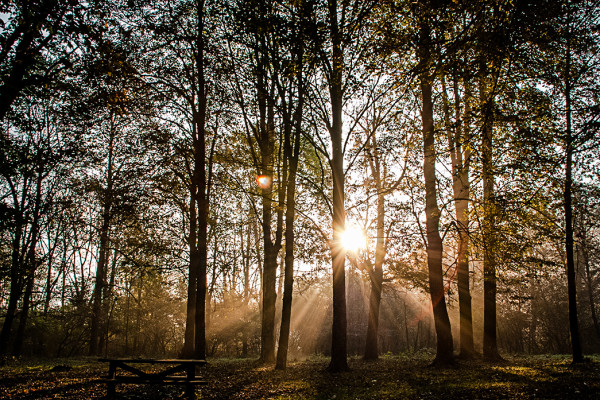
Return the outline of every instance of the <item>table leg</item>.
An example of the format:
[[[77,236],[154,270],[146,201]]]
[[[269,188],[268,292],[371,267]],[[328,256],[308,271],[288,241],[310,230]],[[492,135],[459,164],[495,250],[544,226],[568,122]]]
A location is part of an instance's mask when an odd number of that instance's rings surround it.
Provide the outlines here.
[[[110,361],[109,366],[108,377],[109,379],[113,379],[115,378],[116,370],[116,363],[112,361]]]
[[[116,389],[115,387],[116,385],[114,381],[107,383],[107,397],[110,399],[114,399],[116,395]],[[108,378],[109,380],[113,380],[115,379],[116,371],[116,365],[115,363],[111,361],[109,365]]]
[[[115,385],[116,386],[115,382],[108,382],[107,385],[107,395],[108,399],[114,399],[116,395]]]
[[[188,382],[186,385],[185,395],[188,399],[192,400],[195,399],[195,384],[191,383],[195,378],[195,364],[191,364],[187,366],[187,378]]]

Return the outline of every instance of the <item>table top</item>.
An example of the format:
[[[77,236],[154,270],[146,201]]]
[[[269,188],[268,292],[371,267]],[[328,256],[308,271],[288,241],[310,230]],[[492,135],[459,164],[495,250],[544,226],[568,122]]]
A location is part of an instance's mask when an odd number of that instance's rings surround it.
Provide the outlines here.
[[[111,362],[134,363],[161,364],[207,364],[206,360],[200,359],[159,359],[137,358],[99,358],[98,361],[103,362]]]

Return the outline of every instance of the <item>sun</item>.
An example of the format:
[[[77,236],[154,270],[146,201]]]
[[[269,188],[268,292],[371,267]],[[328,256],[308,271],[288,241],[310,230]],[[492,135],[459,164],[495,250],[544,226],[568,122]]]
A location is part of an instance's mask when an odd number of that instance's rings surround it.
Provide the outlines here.
[[[350,226],[351,227],[347,227],[341,235],[341,243],[344,248],[349,251],[356,251],[362,249],[366,247],[366,237],[363,231],[359,228]]]

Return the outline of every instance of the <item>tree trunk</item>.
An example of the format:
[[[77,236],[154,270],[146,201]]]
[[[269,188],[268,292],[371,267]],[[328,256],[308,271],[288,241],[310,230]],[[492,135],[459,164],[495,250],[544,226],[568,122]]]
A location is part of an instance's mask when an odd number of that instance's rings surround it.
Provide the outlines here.
[[[365,360],[374,360],[378,358],[378,335],[380,307],[383,285],[383,263],[386,255],[385,238],[385,189],[384,184],[385,176],[382,176],[380,157],[377,147],[377,141],[373,132],[372,143],[369,151],[375,154],[370,154],[369,161],[372,176],[375,182],[377,193],[377,207],[376,230],[377,234],[375,254],[375,261],[372,269],[369,273],[371,288],[369,304],[369,312],[365,350],[364,357]]]
[[[56,278],[52,281],[52,275],[55,259],[54,255],[57,249],[61,234],[64,235],[63,229],[60,229],[60,221],[56,229],[56,234],[53,241],[53,244],[48,254],[47,269],[47,274],[44,292],[44,299],[43,314],[46,318],[50,308],[50,304],[52,297],[52,293],[56,284],[61,276],[61,270],[58,270]],[[66,251],[64,248],[61,258],[64,259]],[[50,242],[50,235],[48,235],[48,242]]]
[[[40,240],[40,221],[42,217],[42,184],[45,177],[44,173],[45,165],[44,148],[41,141],[37,146],[36,165],[36,182],[33,218],[29,234],[27,254],[25,259],[24,266],[26,286],[22,302],[22,307],[19,324],[13,348],[13,356],[18,357],[21,355],[23,342],[25,336],[28,317],[31,305],[31,297],[33,293],[35,281],[35,274],[40,264],[36,255],[37,244]],[[59,277],[52,283],[52,267],[54,259],[54,255],[61,231],[58,227],[60,222],[56,229],[56,235],[53,239],[48,231],[47,237],[48,251],[46,255],[48,267],[47,272],[47,281],[45,287],[45,296],[43,310],[43,315],[46,317],[50,306],[50,300],[53,287]],[[43,338],[39,338],[39,345],[43,347]]]
[[[564,203],[565,217],[566,253],[567,259],[567,263],[566,267],[567,273],[568,301],[570,333],[572,349],[573,362],[578,363],[583,361],[583,356],[579,328],[577,311],[576,288],[574,253],[573,226],[572,223],[572,196],[571,192],[572,184],[572,148],[571,139],[567,133],[567,156],[565,174]]]
[[[376,360],[378,357],[378,336],[379,320],[380,306],[382,294],[383,282],[383,271],[382,267],[384,254],[378,255],[385,252],[380,247],[379,240],[383,241],[383,237],[378,235],[376,253],[376,260],[370,275],[371,288],[369,304],[369,314],[364,359],[367,360]],[[377,259],[380,258],[381,262]]]
[[[588,301],[590,310],[590,314],[597,338],[600,340],[600,325],[596,310],[594,292],[594,281],[589,258],[589,251],[590,245],[588,241],[588,231],[585,226],[582,226],[578,235],[577,236],[582,259],[585,269],[584,274],[585,272],[584,280],[587,290]]]
[[[302,120],[304,101],[304,87],[302,66],[304,50],[303,45],[304,38],[302,28],[300,32],[296,57],[298,65],[296,74],[298,89],[298,100],[294,117],[295,127],[295,135],[291,141],[291,120],[289,125],[289,129],[285,129],[284,153],[289,161],[289,174],[287,178],[286,198],[287,196],[286,215],[285,246],[285,260],[284,287],[279,345],[277,356],[276,369],[286,369],[289,340],[293,292],[294,262],[294,232],[296,180],[301,143],[300,142],[302,130]],[[306,8],[303,2],[301,6],[302,18],[306,18]]]
[[[12,353],[14,357],[21,357],[22,348],[26,327],[30,306],[31,300],[31,296],[33,292],[34,281],[35,281],[33,272],[26,277],[26,285],[23,297],[21,311],[19,317],[19,322],[16,334]]]
[[[91,320],[90,331],[89,356],[95,356],[99,355],[99,343],[103,320],[102,311],[103,295],[104,289],[107,284],[106,280],[107,276],[107,252],[108,242],[109,218],[105,210],[103,219],[104,221],[101,228],[100,247],[96,275],[96,280],[94,289]]]
[[[272,188],[262,189],[263,206],[262,219],[264,255],[262,287],[262,305],[261,344],[261,362],[266,363],[271,363],[275,361],[274,337],[275,310],[276,302],[276,284],[277,256],[278,250],[274,247],[271,237],[272,197]],[[270,156],[265,155],[263,163],[265,170],[269,170]],[[267,175],[272,177],[272,169]]]
[[[484,256],[483,261],[484,316],[483,339],[483,357],[488,360],[497,360],[501,358],[498,352],[497,341],[496,296],[496,255],[497,251],[495,217],[494,178],[492,154],[493,144],[493,123],[492,119],[493,105],[492,95],[488,93],[488,89],[486,79],[482,73],[479,86],[480,96],[483,115],[482,134],[482,173],[483,195],[483,215],[482,228]]]
[[[206,302],[207,280],[208,234],[209,197],[210,191],[207,183],[206,160],[206,135],[205,131],[206,113],[206,84],[204,68],[204,52],[205,48],[204,25],[204,0],[198,0],[197,5],[197,32],[195,42],[194,62],[197,73],[198,82],[191,99],[197,99],[198,103],[191,103],[192,113],[192,137],[193,167],[190,190],[190,231],[188,241],[190,256],[187,305],[186,310],[186,326],[182,358],[206,359]]]
[[[472,312],[472,308],[470,288],[469,254],[468,205],[470,194],[469,169],[469,163],[470,153],[467,149],[464,163],[458,179],[459,186],[458,190],[455,190],[455,195],[459,200],[456,201],[456,210],[459,233],[457,275],[459,298],[460,330],[460,356],[464,359],[470,359],[474,357],[475,353],[473,339]]]
[[[272,105],[268,98],[268,93],[266,89],[265,77],[266,73],[264,55],[260,55],[259,72],[257,78],[258,101],[260,118],[259,129],[259,143],[261,158],[260,172],[269,178],[269,184],[261,188],[262,200],[262,218],[264,259],[262,281],[262,308],[261,331],[261,349],[260,362],[265,363],[273,363],[275,359],[275,316],[277,293],[276,294],[277,256],[280,248],[273,242],[271,224],[273,213],[273,191],[272,182],[274,174],[273,165],[274,139],[273,127],[270,123],[272,110]]]
[[[252,227],[252,231],[254,239],[255,248],[255,252],[257,260],[257,272],[259,279],[259,286],[261,289],[258,294],[258,304],[262,306],[263,300],[263,296],[262,289],[264,285],[263,282],[263,276],[264,264],[260,249],[260,238],[258,230],[258,216],[253,209],[253,215],[251,219]],[[261,322],[262,320],[262,307],[261,309]]]
[[[455,76],[453,84],[455,116],[455,132],[451,129],[449,101],[446,92],[445,81],[443,85],[443,91],[445,122],[451,158],[452,168],[453,190],[458,234],[457,253],[457,279],[459,302],[460,344],[460,358],[467,359],[472,359],[475,355],[473,339],[472,312],[470,289],[469,256],[468,208],[470,192],[470,185],[469,176],[471,152],[468,146],[464,148],[463,144],[468,136],[469,122],[465,121],[463,126],[461,114],[461,107],[458,77]],[[469,99],[470,93],[468,81],[465,85],[465,116],[470,115]]]
[[[207,184],[206,159],[206,133],[205,129],[206,119],[206,85],[204,65],[204,50],[205,46],[204,29],[204,0],[199,0],[197,5],[198,25],[198,31],[196,41],[196,64],[198,71],[198,86],[197,91],[198,109],[194,116],[194,129],[196,134],[194,146],[195,172],[198,177],[197,187],[198,209],[198,273],[196,284],[195,331],[195,359],[206,359],[206,302],[207,280],[208,236],[209,190]]]
[[[293,294],[294,264],[294,227],[296,199],[296,179],[301,145],[300,141],[302,130],[302,121],[304,98],[304,87],[302,70],[303,50],[303,36],[301,31],[296,58],[298,65],[296,74],[298,89],[298,101],[294,118],[295,124],[295,134],[292,142],[291,137],[291,120],[289,125],[289,129],[285,129],[284,153],[289,162],[289,174],[287,178],[286,195],[287,199],[285,221],[286,226],[285,233],[285,263],[282,314],[279,342],[275,369],[282,370],[286,369],[289,346],[289,340]],[[301,4],[303,18],[305,13],[304,4]]]
[[[129,339],[130,325],[131,315],[130,317],[131,301],[131,294],[132,284],[131,279],[127,279],[126,284],[125,282],[126,288],[125,316],[124,340],[125,342],[124,351],[124,355],[127,356],[130,354]]]
[[[333,312],[331,360],[328,369],[333,372],[348,370],[347,357],[347,333],[345,263],[345,252],[341,242],[341,236],[345,228],[343,151],[342,138],[342,80],[343,58],[341,43],[341,35],[339,31],[337,16],[337,0],[329,0],[329,12],[330,34],[332,42],[332,69],[329,84],[331,102],[332,120],[330,132],[332,147],[332,157],[331,164],[333,180],[333,216],[332,220],[333,238],[331,245],[332,256],[333,286]]]
[[[276,369],[282,370],[286,369],[290,329],[293,287],[294,263],[294,252],[293,254],[294,242],[295,196],[296,184],[296,177],[300,144],[300,127],[296,132],[294,153],[290,160],[290,168],[287,185],[286,225],[285,236],[285,265],[283,294],[282,317],[280,331],[279,344],[276,363]]]
[[[572,86],[570,68],[571,70],[570,25],[568,27],[566,62],[565,81],[566,121],[566,156],[565,179],[564,194],[565,228],[566,264],[568,296],[569,322],[573,362],[579,363],[584,361],[578,322],[576,292],[576,284],[574,254],[573,221],[572,202],[572,179],[573,145],[571,113],[571,94]]]
[[[186,311],[186,326],[184,336],[184,345],[181,356],[183,358],[193,358],[194,354],[195,341],[195,334],[196,294],[199,266],[199,253],[197,249],[197,225],[196,202],[196,195],[197,191],[193,178],[190,193],[190,209],[189,230],[188,244],[190,255],[188,281]]]
[[[108,349],[110,329],[110,321],[116,302],[114,299],[114,292],[118,258],[117,254],[118,250],[118,244],[116,244],[114,249],[108,253],[107,260],[112,256],[110,271],[110,278],[107,285],[105,286],[103,296],[103,311],[102,311],[104,323],[101,333],[101,339],[99,349],[99,353],[104,355],[106,358],[108,355]]]
[[[26,286],[23,298],[20,319],[13,349],[13,355],[18,358],[21,354],[30,305],[35,279],[35,275],[38,265],[36,258],[36,250],[39,237],[39,233],[42,193],[42,186],[44,167],[40,148],[38,151],[36,167],[36,188],[33,215],[33,220],[31,225],[29,246],[25,261],[26,271]]]
[[[21,243],[23,232],[23,225],[22,218],[19,218],[16,224],[12,242],[11,257],[11,268],[10,273],[11,277],[9,299],[0,337],[0,357],[7,353],[12,334],[12,327],[16,314],[18,305],[23,289],[23,283],[22,270],[23,266],[21,254]]]
[[[52,282],[52,264],[53,258],[48,258],[48,267],[46,272],[47,274],[45,287],[43,313],[44,316],[47,316],[50,306],[50,302],[52,298],[52,291],[53,287]]]
[[[106,285],[109,242],[109,232],[112,222],[113,184],[114,162],[113,158],[114,150],[114,142],[116,134],[113,116],[111,115],[111,122],[109,134],[108,152],[107,175],[106,187],[102,194],[102,222],[100,230],[100,243],[92,305],[92,309],[90,329],[89,356],[95,356],[99,355],[98,347],[102,324],[103,297],[104,289]]]
[[[431,44],[430,28],[426,22],[421,22],[420,31],[420,41],[418,51],[420,67],[419,75],[423,106],[422,114],[424,153],[424,162],[423,167],[426,193],[425,200],[427,251],[427,260],[429,275],[429,283],[437,341],[436,356],[434,363],[443,365],[453,362],[453,342],[449,317],[446,306],[442,264],[442,241],[439,230],[440,211],[437,204],[437,196],[435,162],[436,158],[435,145],[435,134],[433,120],[432,77],[429,71],[431,60],[430,48]]]
[[[51,297],[52,299],[52,292],[55,284],[57,283],[60,276],[60,270],[54,281],[52,280],[53,264],[55,260],[54,254],[56,250],[61,232],[61,230],[57,227],[56,231],[57,231],[56,235],[53,241],[52,240],[49,233],[47,237],[48,243],[53,243],[50,248],[48,253],[47,258],[46,281],[44,285],[44,296],[43,309],[42,311],[45,318],[49,312]]]
[[[276,301],[276,296],[275,285],[276,279],[272,275],[271,270],[275,270],[267,259],[265,259],[263,274],[263,288],[262,292],[263,304],[263,309],[261,329],[261,351],[260,362],[265,364],[275,362],[274,341],[275,307]],[[266,258],[271,259],[271,255],[265,254]]]
[[[597,314],[595,305],[594,292],[594,288],[590,266],[590,262],[586,254],[585,261],[586,284],[588,291],[588,298],[590,307],[590,311],[593,324],[596,334],[598,340],[600,340],[600,326]]]
[[[243,265],[243,307],[244,323],[248,322],[250,294],[250,257],[251,237],[250,226],[247,224],[242,224],[240,231],[241,240],[240,241],[242,249]],[[249,339],[249,334],[245,329],[243,333],[242,352],[241,356],[244,358],[248,357]],[[244,238],[244,232],[246,235]]]

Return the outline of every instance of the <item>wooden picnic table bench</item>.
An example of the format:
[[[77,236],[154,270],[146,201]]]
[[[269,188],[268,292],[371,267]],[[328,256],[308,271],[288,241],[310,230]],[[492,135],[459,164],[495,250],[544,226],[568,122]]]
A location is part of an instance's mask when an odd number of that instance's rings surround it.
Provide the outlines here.
[[[161,385],[178,384],[185,385],[185,395],[190,399],[195,398],[195,386],[199,384],[206,384],[207,382],[196,378],[196,367],[207,364],[205,360],[193,359],[155,359],[133,358],[100,358],[99,361],[109,363],[108,375],[99,381],[107,384],[108,398],[114,398],[116,393],[116,384],[156,384]],[[164,365],[168,367],[159,372],[147,372],[138,367],[139,364],[154,365]],[[126,374],[119,374],[118,369],[128,372]]]

